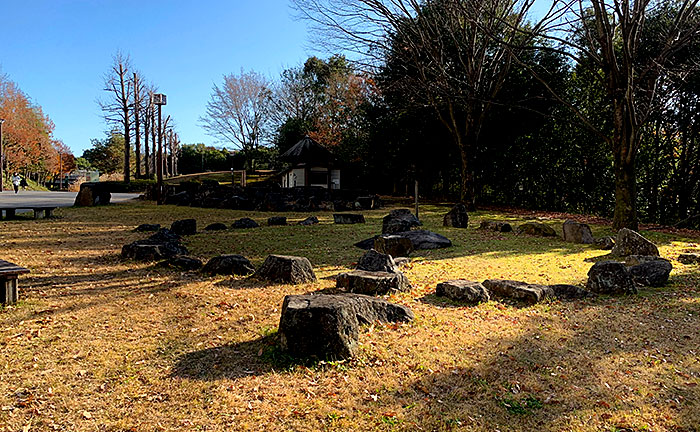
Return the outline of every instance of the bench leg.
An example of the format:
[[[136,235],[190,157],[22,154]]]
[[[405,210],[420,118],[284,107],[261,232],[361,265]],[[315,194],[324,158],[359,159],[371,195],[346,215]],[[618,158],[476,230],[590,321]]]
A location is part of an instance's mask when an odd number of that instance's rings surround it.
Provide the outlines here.
[[[45,219],[46,218],[52,218],[53,216],[53,210],[55,209],[48,208],[44,210]]]
[[[15,213],[15,209],[6,209],[5,212],[5,219],[14,219],[16,215]]]
[[[43,213],[43,210],[41,209],[34,209],[34,219],[39,219],[41,214]]]
[[[15,304],[18,300],[18,278],[11,278],[9,279],[0,279],[0,302],[6,305],[10,305]]]

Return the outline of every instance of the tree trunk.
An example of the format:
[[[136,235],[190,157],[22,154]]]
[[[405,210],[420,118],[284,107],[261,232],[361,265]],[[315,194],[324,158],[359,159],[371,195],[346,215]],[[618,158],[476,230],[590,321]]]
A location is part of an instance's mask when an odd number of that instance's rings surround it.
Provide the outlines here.
[[[150,121],[148,111],[146,108],[146,116],[144,126],[144,170],[146,178],[150,178],[149,159],[149,127]]]
[[[616,230],[623,228],[638,230],[638,223],[636,205],[636,171],[635,166],[638,135],[633,125],[632,115],[626,107],[624,101],[615,104],[614,113],[614,122],[613,145],[615,181],[615,207],[612,227]]]
[[[472,211],[476,210],[475,200],[474,177],[470,162],[470,155],[472,147],[470,141],[470,134],[467,134],[466,138],[456,134],[455,139],[460,152],[461,168],[460,200],[467,208],[467,210]]]

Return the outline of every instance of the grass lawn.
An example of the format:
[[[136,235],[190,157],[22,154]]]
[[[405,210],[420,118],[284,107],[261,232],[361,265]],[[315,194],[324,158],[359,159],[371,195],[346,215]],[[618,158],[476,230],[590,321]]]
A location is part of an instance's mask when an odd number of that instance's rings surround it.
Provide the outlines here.
[[[413,309],[417,320],[406,325],[374,325],[363,329],[361,354],[351,361],[292,364],[274,346],[283,296],[334,288],[333,275],[351,267],[363,253],[351,244],[381,231],[381,218],[388,210],[368,211],[366,225],[333,225],[331,213],[316,213],[322,223],[315,226],[264,227],[248,230],[200,233],[184,240],[193,255],[205,259],[224,252],[246,255],[257,267],[270,252],[306,256],[312,261],[320,281],[300,286],[268,285],[243,278],[207,277],[119,259],[121,245],[147,236],[130,231],[140,223],[170,224],[175,219],[195,217],[201,230],[206,224],[249,216],[261,222],[272,214],[130,203],[101,208],[61,209],[54,220],[0,222],[1,258],[30,268],[33,273],[21,279],[20,304],[0,310],[0,431],[224,431],[233,430],[414,431],[700,431],[700,269],[677,262],[678,253],[699,249],[698,240],[654,231],[646,233],[674,265],[670,283],[662,289],[642,289],[638,295],[526,306],[495,301],[470,308],[434,297],[435,284],[452,278],[506,278],[538,283],[584,283],[591,264],[608,252],[556,240],[475,230],[482,218],[523,221],[525,216],[480,211],[471,215],[471,229],[442,228],[440,219],[448,207],[422,206],[425,227],[445,235],[455,243],[452,248],[416,253],[405,272],[415,289],[388,298]],[[292,222],[310,214],[286,214]],[[593,225],[594,235],[606,233],[605,227]],[[547,220],[560,232],[561,220]]]

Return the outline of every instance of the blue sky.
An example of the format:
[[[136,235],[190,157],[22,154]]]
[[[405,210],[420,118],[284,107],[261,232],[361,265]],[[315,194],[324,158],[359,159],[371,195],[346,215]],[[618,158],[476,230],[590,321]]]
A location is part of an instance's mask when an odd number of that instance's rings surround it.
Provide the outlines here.
[[[204,111],[213,83],[221,83],[223,75],[251,69],[275,79],[284,68],[298,65],[310,55],[324,55],[309,49],[306,23],[295,20],[288,0],[32,0],[28,1],[3,1],[0,8],[0,71],[6,74],[46,112],[56,125],[55,136],[65,142],[78,157],[89,146],[91,138],[102,138],[107,128],[95,99],[103,96],[103,77],[110,67],[113,54],[119,50],[131,56],[132,64],[169,96],[164,112],[173,116],[182,141],[186,143],[202,142],[219,146],[215,139],[205,134],[198,121]]]

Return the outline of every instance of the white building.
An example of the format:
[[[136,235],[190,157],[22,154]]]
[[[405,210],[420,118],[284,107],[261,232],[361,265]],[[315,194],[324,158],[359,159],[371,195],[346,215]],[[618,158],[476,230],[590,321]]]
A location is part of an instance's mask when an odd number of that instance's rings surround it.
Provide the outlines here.
[[[288,162],[292,165],[281,173],[281,182],[283,188],[301,187],[321,187],[335,189],[340,189],[341,185],[340,169],[334,167],[334,159],[330,151],[309,137],[305,137],[279,157],[282,160]]]

